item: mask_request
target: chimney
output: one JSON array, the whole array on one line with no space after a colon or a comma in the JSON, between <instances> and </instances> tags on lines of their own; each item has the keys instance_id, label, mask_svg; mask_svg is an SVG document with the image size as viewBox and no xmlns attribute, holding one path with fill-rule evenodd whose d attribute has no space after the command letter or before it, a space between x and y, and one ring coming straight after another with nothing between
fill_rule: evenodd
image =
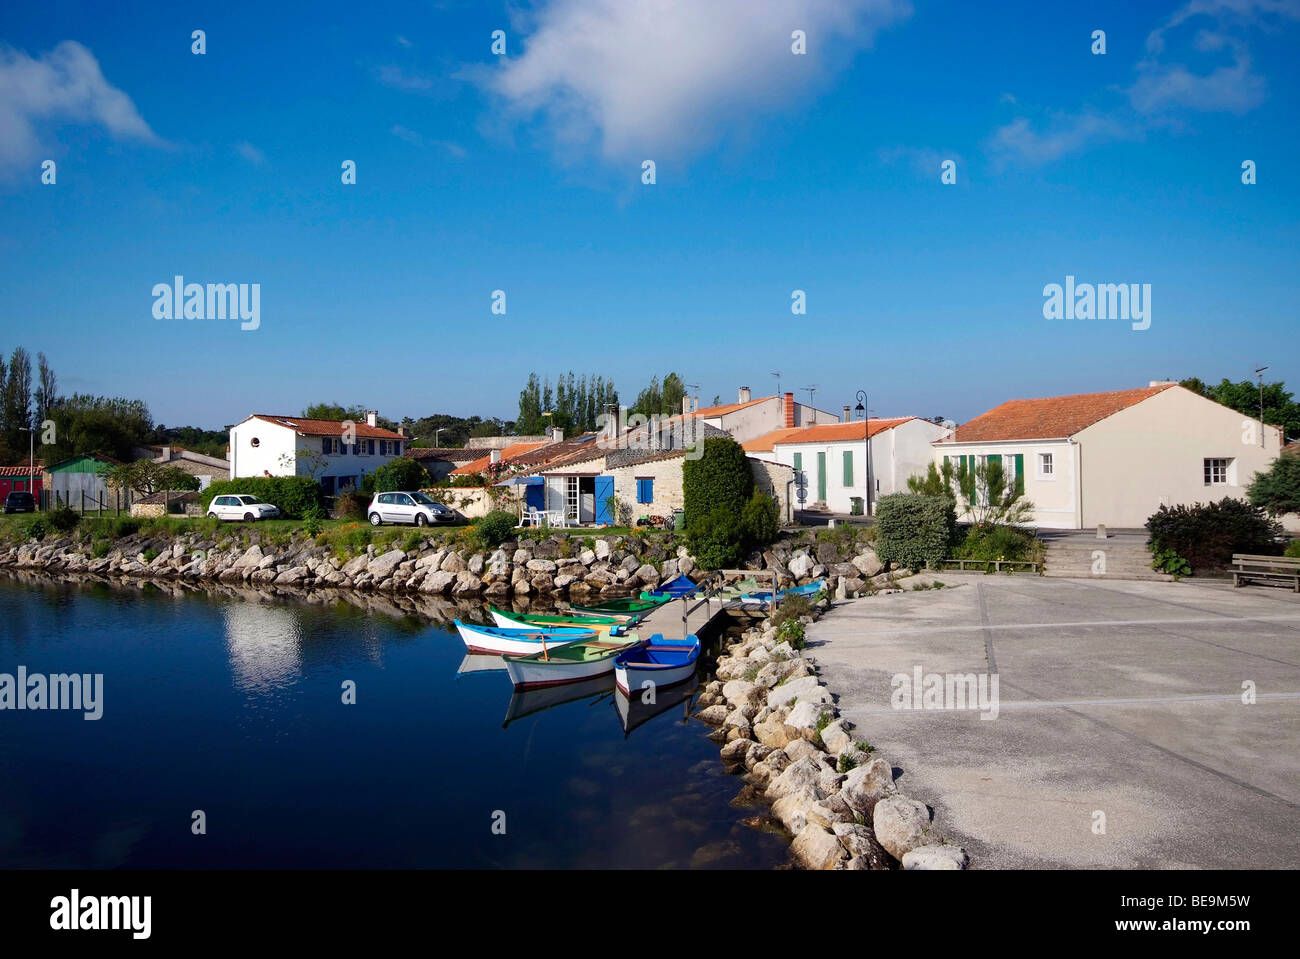
<instances>
[{"instance_id":1,"label":"chimney","mask_svg":"<svg viewBox=\"0 0 1300 959\"><path fill-rule=\"evenodd\" d=\"M377 427L377 416L378 414L376 410L368 410L366 413L366 417L367 425L371 427Z\"/></svg>"},{"instance_id":2,"label":"chimney","mask_svg":"<svg viewBox=\"0 0 1300 959\"><path fill-rule=\"evenodd\" d=\"M405 427L399 425L397 432L399 436L406 437L406 432Z\"/></svg>"},{"instance_id":3,"label":"chimney","mask_svg":"<svg viewBox=\"0 0 1300 959\"><path fill-rule=\"evenodd\" d=\"M501 461L501 450L493 448L490 452L489 456L490 460L490 465L498 465Z\"/></svg>"},{"instance_id":4,"label":"chimney","mask_svg":"<svg viewBox=\"0 0 1300 959\"><path fill-rule=\"evenodd\" d=\"M738 393L738 403L748 403L751 399L751 392L749 386L740 386Z\"/></svg>"},{"instance_id":5,"label":"chimney","mask_svg":"<svg viewBox=\"0 0 1300 959\"><path fill-rule=\"evenodd\" d=\"M552 427L550 430L550 443L558 443L564 440L564 432L562 428L558 427Z\"/></svg>"},{"instance_id":6,"label":"chimney","mask_svg":"<svg viewBox=\"0 0 1300 959\"><path fill-rule=\"evenodd\" d=\"M842 423L849 423L851 419L851 413L850 406L846 405L843 408Z\"/></svg>"},{"instance_id":7,"label":"chimney","mask_svg":"<svg viewBox=\"0 0 1300 959\"><path fill-rule=\"evenodd\" d=\"M162 446L160 460L163 462L171 462L171 446Z\"/></svg>"},{"instance_id":8,"label":"chimney","mask_svg":"<svg viewBox=\"0 0 1300 959\"><path fill-rule=\"evenodd\" d=\"M691 399L689 395L684 394L682 398L681 410L683 415L689 414L691 411Z\"/></svg>"},{"instance_id":9,"label":"chimney","mask_svg":"<svg viewBox=\"0 0 1300 959\"><path fill-rule=\"evenodd\" d=\"M786 392L783 397L784 415L784 427L791 428L795 426L795 413L794 392Z\"/></svg>"}]
</instances>

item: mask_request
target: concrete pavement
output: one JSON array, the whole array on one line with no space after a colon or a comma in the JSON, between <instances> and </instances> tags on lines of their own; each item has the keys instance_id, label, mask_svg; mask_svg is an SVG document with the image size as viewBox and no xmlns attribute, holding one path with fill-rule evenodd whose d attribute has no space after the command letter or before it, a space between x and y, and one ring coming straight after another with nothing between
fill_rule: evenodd
<instances>
[{"instance_id":1,"label":"concrete pavement","mask_svg":"<svg viewBox=\"0 0 1300 959\"><path fill-rule=\"evenodd\" d=\"M843 601L809 629L809 646L857 739L869 741L894 763L900 788L935 808L938 827L969 849L973 868L1295 868L1300 866L1300 597L1285 590L1204 584L1080 580L946 573L937 576L950 588ZM912 674L918 665L924 673L989 674L998 677L998 718L981 721L979 711L891 709L892 676ZM1254 683L1256 704L1242 704L1243 683Z\"/></svg>"}]
</instances>

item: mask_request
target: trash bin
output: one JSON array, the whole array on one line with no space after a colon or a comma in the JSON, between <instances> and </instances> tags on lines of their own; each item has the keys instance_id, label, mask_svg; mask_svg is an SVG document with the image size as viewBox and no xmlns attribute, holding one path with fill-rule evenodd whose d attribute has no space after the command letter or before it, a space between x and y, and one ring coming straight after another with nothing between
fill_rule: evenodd
<instances>
[{"instance_id":1,"label":"trash bin","mask_svg":"<svg viewBox=\"0 0 1300 959\"><path fill-rule=\"evenodd\" d=\"M673 530L684 530L685 526L685 514L683 509L674 509L672 516Z\"/></svg>"},{"instance_id":2,"label":"trash bin","mask_svg":"<svg viewBox=\"0 0 1300 959\"><path fill-rule=\"evenodd\" d=\"M864 501L863 497L857 497L855 496L850 498L850 502L851 506L850 511L850 515L863 515L864 510L863 505Z\"/></svg>"}]
</instances>

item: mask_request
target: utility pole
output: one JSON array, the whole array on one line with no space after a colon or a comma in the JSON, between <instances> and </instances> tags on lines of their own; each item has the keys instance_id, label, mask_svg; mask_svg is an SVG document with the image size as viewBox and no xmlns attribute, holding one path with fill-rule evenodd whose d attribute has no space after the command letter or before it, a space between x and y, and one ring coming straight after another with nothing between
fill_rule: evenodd
<instances>
[{"instance_id":1,"label":"utility pole","mask_svg":"<svg viewBox=\"0 0 1300 959\"><path fill-rule=\"evenodd\" d=\"M1264 401L1262 387L1262 372L1268 370L1269 366L1263 366L1254 370L1257 376L1259 387L1260 423L1260 442L1261 448L1265 448L1264 430L1265 432L1264 413Z\"/></svg>"}]
</instances>

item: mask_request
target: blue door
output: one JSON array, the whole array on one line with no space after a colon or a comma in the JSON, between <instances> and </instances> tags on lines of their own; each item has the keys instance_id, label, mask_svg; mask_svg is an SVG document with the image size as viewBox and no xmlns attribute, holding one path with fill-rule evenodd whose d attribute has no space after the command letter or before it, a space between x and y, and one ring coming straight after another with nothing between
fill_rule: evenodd
<instances>
[{"instance_id":1,"label":"blue door","mask_svg":"<svg viewBox=\"0 0 1300 959\"><path fill-rule=\"evenodd\" d=\"M597 524L613 525L613 518L608 501L613 495L613 476L596 476L594 480L595 520Z\"/></svg>"}]
</instances>

